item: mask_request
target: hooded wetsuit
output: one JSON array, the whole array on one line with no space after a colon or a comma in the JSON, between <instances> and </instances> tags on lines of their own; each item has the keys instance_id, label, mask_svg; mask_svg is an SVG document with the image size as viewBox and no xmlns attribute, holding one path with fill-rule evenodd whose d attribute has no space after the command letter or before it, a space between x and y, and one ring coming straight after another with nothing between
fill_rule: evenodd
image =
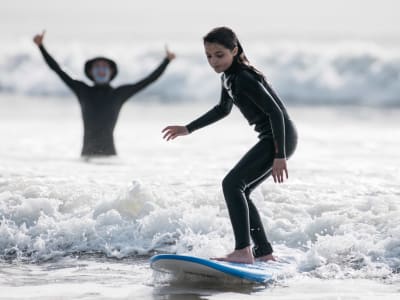
<instances>
[{"instance_id":1,"label":"hooded wetsuit","mask_svg":"<svg viewBox=\"0 0 400 300\"><path fill-rule=\"evenodd\" d=\"M219 104L202 116L186 126L187 130L191 132L208 125L221 119L229 114L234 103L251 125L255 125L255 129L259 134L260 141L248 151L230 172L226 176L222 183L223 190L233 228L236 244L234 249L241 249L250 245L250 236L254 243L253 253L255 257L271 254L273 250L271 245L268 241L258 212L250 198L250 193L262 182L271 175L274 158L289 158L293 153L297 144L297 131L287 112L284 104L266 81L249 68L241 65L234 61L230 68L222 74L222 90Z\"/></svg>"},{"instance_id":2,"label":"hooded wetsuit","mask_svg":"<svg viewBox=\"0 0 400 300\"><path fill-rule=\"evenodd\" d=\"M84 129L82 156L103 155L116 155L113 133L122 105L131 97L157 79L164 71L169 63L168 57L163 60L163 61L150 75L136 83L124 85L115 88L108 84L90 86L81 81L73 79L61 69L57 62L53 59L43 46L39 46L40 50L47 64L64 82L74 93L78 98L82 114Z\"/></svg>"}]
</instances>

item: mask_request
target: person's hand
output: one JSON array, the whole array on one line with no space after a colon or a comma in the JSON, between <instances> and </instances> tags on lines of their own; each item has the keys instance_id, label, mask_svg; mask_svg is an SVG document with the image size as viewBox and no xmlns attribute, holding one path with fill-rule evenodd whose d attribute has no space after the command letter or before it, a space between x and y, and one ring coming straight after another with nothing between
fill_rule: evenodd
<instances>
[{"instance_id":1,"label":"person's hand","mask_svg":"<svg viewBox=\"0 0 400 300\"><path fill-rule=\"evenodd\" d=\"M286 163L286 159L281 159L275 158L273 163L272 170L272 175L275 183L282 183L284 180L284 171L286 175L286 179L288 179L288 172Z\"/></svg>"},{"instance_id":2,"label":"person's hand","mask_svg":"<svg viewBox=\"0 0 400 300\"><path fill-rule=\"evenodd\" d=\"M167 141L172 140L179 136L189 135L189 132L185 126L168 126L162 130L162 134L163 132L164 134L163 138L167 140Z\"/></svg>"},{"instance_id":3,"label":"person's hand","mask_svg":"<svg viewBox=\"0 0 400 300\"><path fill-rule=\"evenodd\" d=\"M175 53L171 52L166 44L165 48L166 56L167 57L169 61L171 61L176 58L176 57Z\"/></svg>"},{"instance_id":4,"label":"person's hand","mask_svg":"<svg viewBox=\"0 0 400 300\"><path fill-rule=\"evenodd\" d=\"M43 42L44 36L46 31L45 30L41 33L43 34L38 34L34 36L33 40L34 42L37 46L41 46Z\"/></svg>"}]
</instances>

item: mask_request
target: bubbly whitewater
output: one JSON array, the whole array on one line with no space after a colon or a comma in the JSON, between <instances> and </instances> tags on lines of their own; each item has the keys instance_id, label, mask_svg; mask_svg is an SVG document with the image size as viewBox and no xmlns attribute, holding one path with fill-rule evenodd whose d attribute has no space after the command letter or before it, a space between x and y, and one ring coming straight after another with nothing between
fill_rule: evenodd
<instances>
[{"instance_id":1,"label":"bubbly whitewater","mask_svg":"<svg viewBox=\"0 0 400 300\"><path fill-rule=\"evenodd\" d=\"M0 251L0 299L22 299L28 294L34 299L52 299L56 297L98 299L132 299L195 294L214 299L223 298L242 299L259 296L274 299L331 299L339 294L345 299L397 299L400 289L400 225L399 150L400 58L398 48L364 42L320 43L246 43L247 55L265 74L289 105L289 111L298 126L300 137L298 150L289 163L289 181L280 186L269 180L254 192L254 197L277 255L292 262L293 267L275 287L263 288L212 285L206 292L195 285L172 286L156 285L146 259L155 253L176 253L210 257L227 253L233 246L233 235L220 184L225 174L256 141L256 134L235 109L227 119L189 136L167 143L161 139L161 129L168 124L186 124L218 102L219 80L209 68L199 45L181 43L174 45L179 57L156 84L137 95L123 109L115 134L118 157L85 161L79 158L82 130L79 107L70 92L45 64L38 51L29 39L5 43L0 50ZM114 44L101 49L95 44L61 44L49 41L46 46L55 59L75 78L85 80L82 69L85 59L100 54L111 56L119 65L120 73L113 85L135 82L156 67L163 57L162 47L153 45Z\"/></svg>"},{"instance_id":2,"label":"bubbly whitewater","mask_svg":"<svg viewBox=\"0 0 400 300\"><path fill-rule=\"evenodd\" d=\"M2 139L0 150L0 280L3 292L0 299L21 299L28 293L36 299L51 299L58 296L100 299L150 298L165 294L197 293L184 287L168 290L154 288L146 258L157 252L177 253L208 257L224 254L233 248L233 235L220 184L224 175L256 141L256 134L235 109L228 118L190 136L167 143L161 139L161 129L167 124L185 124L208 109L210 104L161 104L137 102L128 103L124 108L115 133L119 157L86 161L79 158L82 130L79 110L75 98L68 96L62 98L1 95L0 100L0 135ZM352 299L396 299L400 286L400 189L398 183L400 171L398 110L356 107L318 108L306 106L289 109L299 129L300 139L298 150L289 163L289 181L279 186L269 180L253 193L277 256L290 258L296 266L295 271L287 274L286 290L278 286L272 289L227 289L213 286L212 291L198 293L217 299L221 296L231 295L233 299L267 295L272 299L309 299L311 291L325 300L339 291ZM45 80L54 80L45 70L41 70ZM153 89L160 90L165 82L158 82ZM360 291L354 294L354 282Z\"/></svg>"}]
</instances>

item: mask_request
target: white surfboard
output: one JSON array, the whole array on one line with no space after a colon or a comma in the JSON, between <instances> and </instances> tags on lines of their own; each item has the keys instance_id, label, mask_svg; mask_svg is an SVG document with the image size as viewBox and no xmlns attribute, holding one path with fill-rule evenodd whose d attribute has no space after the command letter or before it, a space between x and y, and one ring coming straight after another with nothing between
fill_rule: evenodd
<instances>
[{"instance_id":1,"label":"white surfboard","mask_svg":"<svg viewBox=\"0 0 400 300\"><path fill-rule=\"evenodd\" d=\"M220 279L225 279L230 276L253 282L261 283L265 283L273 279L276 272L282 268L282 264L273 262L274 263L257 262L253 264L247 264L224 262L201 258L192 256L168 254L154 255L150 260L150 264L151 268L157 271L175 274L184 273L205 276Z\"/></svg>"}]
</instances>

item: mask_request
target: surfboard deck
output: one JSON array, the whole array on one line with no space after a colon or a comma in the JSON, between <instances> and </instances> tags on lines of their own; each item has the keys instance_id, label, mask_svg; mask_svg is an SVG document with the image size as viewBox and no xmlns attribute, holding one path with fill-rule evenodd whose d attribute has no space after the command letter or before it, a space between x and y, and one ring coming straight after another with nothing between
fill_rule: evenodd
<instances>
[{"instance_id":1,"label":"surfboard deck","mask_svg":"<svg viewBox=\"0 0 400 300\"><path fill-rule=\"evenodd\" d=\"M193 256L169 254L161 254L150 257L150 265L153 270L175 274L184 273L205 276L220 279L225 279L230 276L258 283L265 283L273 279L275 272L279 269L279 265L262 262L257 262L253 264L247 264L224 262L207 259Z\"/></svg>"}]
</instances>

